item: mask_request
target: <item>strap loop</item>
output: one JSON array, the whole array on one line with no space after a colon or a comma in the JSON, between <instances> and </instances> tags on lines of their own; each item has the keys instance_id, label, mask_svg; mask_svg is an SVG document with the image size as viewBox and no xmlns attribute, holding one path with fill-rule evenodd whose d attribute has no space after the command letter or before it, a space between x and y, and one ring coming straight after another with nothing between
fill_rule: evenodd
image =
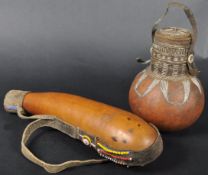
<instances>
[{"instance_id":1,"label":"strap loop","mask_svg":"<svg viewBox=\"0 0 208 175\"><path fill-rule=\"evenodd\" d=\"M159 26L159 23L162 21L169 11L170 6L171 7L175 7L180 8L183 10L187 17L192 27L192 42L190 48L190 53L193 53L193 50L196 42L197 36L197 26L196 21L192 12L188 7L181 3L177 2L172 2L168 3L168 6L165 12L155 23L152 29L152 40L154 40L155 33L157 30Z\"/></svg>"},{"instance_id":2,"label":"strap loop","mask_svg":"<svg viewBox=\"0 0 208 175\"><path fill-rule=\"evenodd\" d=\"M24 110L20 107L18 107L17 113L20 118L25 119L39 119L30 123L25 129L22 136L21 145L21 151L24 156L31 161L36 164L44 168L47 172L52 173L57 173L64 170L68 168L85 165L102 163L109 160L105 159L99 159L79 160L74 160L68 161L58 164L53 164L47 163L37 157L30 151L26 145L31 136L34 132L40 128L45 127L50 127L58 130L72 137L73 138L77 138L76 133L74 130L73 126L65 124L57 119L56 118L55 116L43 115L24 116Z\"/></svg>"}]
</instances>

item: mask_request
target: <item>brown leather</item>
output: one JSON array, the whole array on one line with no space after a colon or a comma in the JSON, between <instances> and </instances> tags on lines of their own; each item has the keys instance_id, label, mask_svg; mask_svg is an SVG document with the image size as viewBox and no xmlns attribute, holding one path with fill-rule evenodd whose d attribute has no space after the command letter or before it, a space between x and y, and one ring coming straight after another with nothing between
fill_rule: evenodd
<instances>
[{"instance_id":1,"label":"brown leather","mask_svg":"<svg viewBox=\"0 0 208 175\"><path fill-rule=\"evenodd\" d=\"M57 116L61 120L69 124L73 125L82 129L88 134L102 139L107 146L109 145L112 149L121 150L138 151L143 150L151 146L155 141L158 136L156 131L151 125L147 124L144 120L133 114L117 108L102 103L96 102L92 100L77 96L68 94L51 92L45 93L35 93L31 92L26 95L23 101L23 108L30 113L35 114L44 114Z\"/></svg>"},{"instance_id":2,"label":"brown leather","mask_svg":"<svg viewBox=\"0 0 208 175\"><path fill-rule=\"evenodd\" d=\"M195 44L196 44L197 34L198 33L197 24L194 16L191 10L185 5L179 2L170 2L169 1L168 6L165 12L155 23L152 29L152 40L154 40L156 31L158 31L158 28L161 21L162 21L169 11L170 8L173 7L179 8L183 10L191 25L192 26L191 39L190 51L193 52ZM188 43L184 41L186 40L182 41L185 42L186 44ZM188 40L187 41L189 42L189 39L187 38ZM184 38L183 36L182 38Z\"/></svg>"}]
</instances>

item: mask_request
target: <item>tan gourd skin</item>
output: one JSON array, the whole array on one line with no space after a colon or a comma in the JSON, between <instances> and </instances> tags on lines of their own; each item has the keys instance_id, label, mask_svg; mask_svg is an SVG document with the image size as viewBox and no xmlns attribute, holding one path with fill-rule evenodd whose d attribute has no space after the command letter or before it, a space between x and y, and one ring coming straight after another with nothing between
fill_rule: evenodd
<instances>
[{"instance_id":1,"label":"tan gourd skin","mask_svg":"<svg viewBox=\"0 0 208 175\"><path fill-rule=\"evenodd\" d=\"M87 134L97 136L95 137L101 138L105 145L110 147L111 149L120 150L141 151L151 146L155 141L157 137L157 133L155 129L140 118L135 115L117 108L113 107L78 96L61 93L55 93L52 92L48 93L28 93L25 97L23 103L23 108L30 113L35 114L42 114L55 115L63 121L70 124L80 128L86 132Z\"/></svg>"}]
</instances>

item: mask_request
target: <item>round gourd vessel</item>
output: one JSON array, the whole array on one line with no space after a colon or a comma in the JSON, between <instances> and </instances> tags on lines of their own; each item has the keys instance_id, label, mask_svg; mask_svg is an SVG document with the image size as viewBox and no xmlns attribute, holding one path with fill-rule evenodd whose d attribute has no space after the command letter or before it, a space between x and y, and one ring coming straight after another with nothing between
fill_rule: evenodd
<instances>
[{"instance_id":1,"label":"round gourd vessel","mask_svg":"<svg viewBox=\"0 0 208 175\"><path fill-rule=\"evenodd\" d=\"M190 126L198 119L204 108L204 92L201 84L199 80L196 76L196 69L194 66L194 56L191 50L192 37L191 32L182 28L168 27L160 29L155 32L153 44L151 48L151 62L148 67L137 75L132 84L129 93L129 103L131 108L134 113L144 118L145 120L154 124L160 129L166 131L174 131L186 128Z\"/></svg>"}]
</instances>

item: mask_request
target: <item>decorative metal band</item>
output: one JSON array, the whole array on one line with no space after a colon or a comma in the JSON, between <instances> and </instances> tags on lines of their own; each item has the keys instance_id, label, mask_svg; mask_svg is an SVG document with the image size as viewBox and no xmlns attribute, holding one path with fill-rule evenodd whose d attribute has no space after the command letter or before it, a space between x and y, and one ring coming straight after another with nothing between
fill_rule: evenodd
<instances>
[{"instance_id":1,"label":"decorative metal band","mask_svg":"<svg viewBox=\"0 0 208 175\"><path fill-rule=\"evenodd\" d=\"M156 76L158 78L178 80L179 79L184 79L185 76L189 75L187 64L189 48L184 46L185 47L172 45L156 42L154 44L153 42L151 57L152 55L150 67L152 74Z\"/></svg>"}]
</instances>

